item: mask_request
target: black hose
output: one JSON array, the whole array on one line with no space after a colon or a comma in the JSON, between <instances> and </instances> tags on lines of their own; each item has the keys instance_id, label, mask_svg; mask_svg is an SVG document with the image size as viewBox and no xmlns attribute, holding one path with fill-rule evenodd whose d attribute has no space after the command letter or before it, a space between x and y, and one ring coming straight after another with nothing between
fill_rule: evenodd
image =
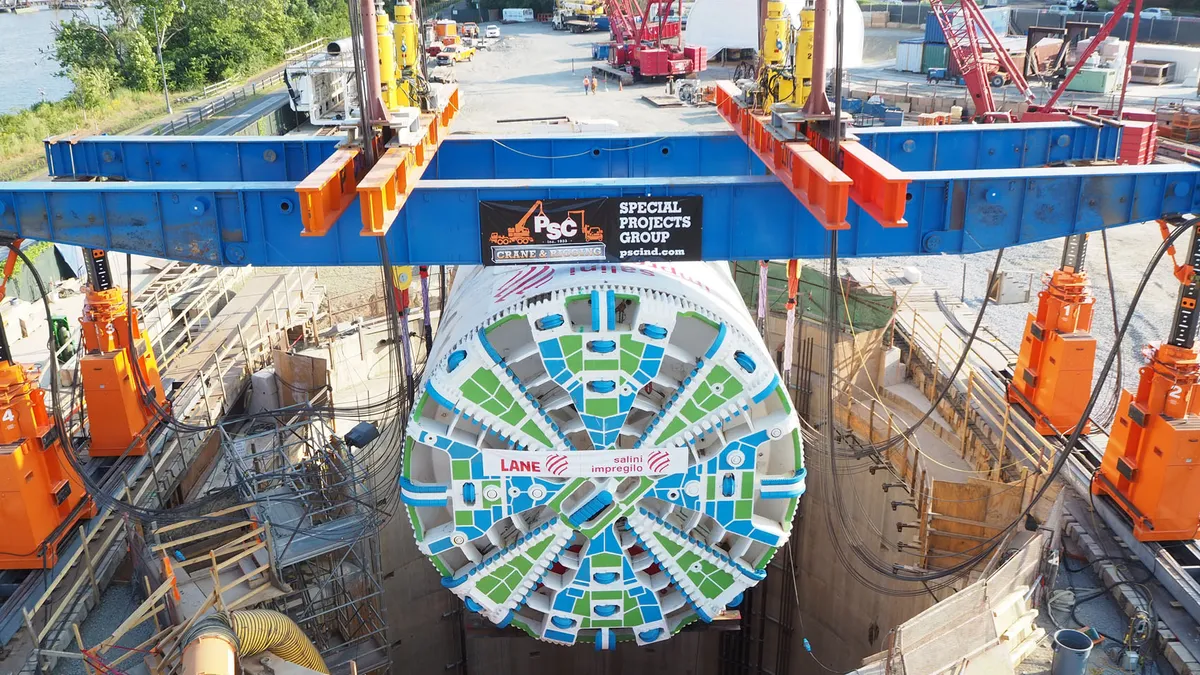
<instances>
[{"instance_id":1,"label":"black hose","mask_svg":"<svg viewBox=\"0 0 1200 675\"><path fill-rule=\"evenodd\" d=\"M950 567L931 572L900 570L877 558L859 543L852 543L851 548L857 558L880 575L901 581L925 582L963 575L992 553L1014 527L1024 522L1034 507L1047 492L1057 476L1066 466L1103 388L1102 384L1112 367L1152 273L1170 246L1184 233L1196 228L1200 218L1194 217L1179 225L1166 237L1148 263L1097 380L1079 420L1038 490L1031 497L1030 502L1016 518L990 538L971 548L979 551L967 559ZM834 394L831 386L828 393L827 434L829 441L833 509L827 509L828 526L832 527L832 511L837 511L843 533L853 540L853 532L846 522L846 514L837 481L835 442L833 438L833 416ZM836 275L836 241L831 247L831 285ZM832 372L834 338L837 334L831 332L829 336L829 366ZM841 556L842 539L831 530L835 550ZM828 325L830 332L836 328L837 317L830 311ZM850 569L853 574L858 575L856 570Z\"/></svg>"}]
</instances>

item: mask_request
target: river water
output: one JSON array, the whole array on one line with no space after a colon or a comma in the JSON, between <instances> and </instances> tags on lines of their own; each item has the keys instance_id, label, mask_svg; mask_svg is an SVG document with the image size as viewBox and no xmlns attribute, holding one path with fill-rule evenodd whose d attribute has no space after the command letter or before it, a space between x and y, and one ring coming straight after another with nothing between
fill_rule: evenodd
<instances>
[{"instance_id":1,"label":"river water","mask_svg":"<svg viewBox=\"0 0 1200 675\"><path fill-rule=\"evenodd\" d=\"M73 11L53 11L48 10L26 14L0 13L0 113L14 112L44 100L59 100L68 95L72 87L69 80L55 75L59 65L44 52L52 45L54 38L52 26L71 17ZM93 14L100 10L90 9Z\"/></svg>"}]
</instances>

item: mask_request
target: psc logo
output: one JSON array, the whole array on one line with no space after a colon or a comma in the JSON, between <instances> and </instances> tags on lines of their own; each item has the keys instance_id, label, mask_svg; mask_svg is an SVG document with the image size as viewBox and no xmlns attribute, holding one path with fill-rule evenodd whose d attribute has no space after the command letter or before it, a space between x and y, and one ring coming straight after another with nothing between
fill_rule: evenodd
<instances>
[{"instance_id":1,"label":"psc logo","mask_svg":"<svg viewBox=\"0 0 1200 675\"><path fill-rule=\"evenodd\" d=\"M556 241L563 238L571 238L577 235L579 231L579 226L569 214L561 223L553 222L543 211L533 217L534 230L535 232L544 234L547 239L551 241Z\"/></svg>"}]
</instances>

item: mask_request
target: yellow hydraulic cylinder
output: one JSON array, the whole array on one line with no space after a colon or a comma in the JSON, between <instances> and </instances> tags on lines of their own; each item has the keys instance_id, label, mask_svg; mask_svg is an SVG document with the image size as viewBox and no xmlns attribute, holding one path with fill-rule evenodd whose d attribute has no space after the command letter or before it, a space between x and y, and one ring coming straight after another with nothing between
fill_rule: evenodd
<instances>
[{"instance_id":1,"label":"yellow hydraulic cylinder","mask_svg":"<svg viewBox=\"0 0 1200 675\"><path fill-rule=\"evenodd\" d=\"M790 46L788 36L790 24L784 3L780 0L770 0L767 4L767 15L764 27L764 41L763 52L764 62L769 66L783 64Z\"/></svg>"},{"instance_id":2,"label":"yellow hydraulic cylinder","mask_svg":"<svg viewBox=\"0 0 1200 675\"><path fill-rule=\"evenodd\" d=\"M397 73L395 47L391 26L386 10L378 7L377 16L377 37L380 62L380 74L382 97L386 106L390 109L397 106Z\"/></svg>"},{"instance_id":3,"label":"yellow hydraulic cylinder","mask_svg":"<svg viewBox=\"0 0 1200 675\"><path fill-rule=\"evenodd\" d=\"M396 22L394 30L394 43L396 48L399 83L396 96L396 105L403 107L419 107L417 80L420 55L418 40L418 29L413 17L413 9L407 0L400 0L395 7Z\"/></svg>"},{"instance_id":4,"label":"yellow hydraulic cylinder","mask_svg":"<svg viewBox=\"0 0 1200 675\"><path fill-rule=\"evenodd\" d=\"M810 94L812 85L815 15L815 10L805 9L800 12L801 21L799 30L795 33L796 38L793 71L795 79L800 83L799 89L794 96L794 104L803 105Z\"/></svg>"},{"instance_id":5,"label":"yellow hydraulic cylinder","mask_svg":"<svg viewBox=\"0 0 1200 675\"><path fill-rule=\"evenodd\" d=\"M762 74L763 98L763 108L768 111L776 104L802 106L811 90L813 41L814 34L815 12L807 9L801 11L799 28L794 30L790 16L782 2L772 0L768 5L764 36L764 69Z\"/></svg>"}]
</instances>

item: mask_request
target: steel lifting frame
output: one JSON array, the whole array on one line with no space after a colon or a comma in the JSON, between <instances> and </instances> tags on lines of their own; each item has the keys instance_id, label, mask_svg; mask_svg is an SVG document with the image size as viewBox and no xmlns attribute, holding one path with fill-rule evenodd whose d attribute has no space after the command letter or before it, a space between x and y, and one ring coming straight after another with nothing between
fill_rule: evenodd
<instances>
[{"instance_id":1,"label":"steel lifting frame","mask_svg":"<svg viewBox=\"0 0 1200 675\"><path fill-rule=\"evenodd\" d=\"M381 149L379 159L369 168L364 166L360 149L352 146L338 146L316 169L308 173L296 187L303 226L301 236L323 238L357 198L360 204L362 226L361 234L365 236L384 236L448 133L447 129L460 108L459 91L454 87L446 97L445 105L437 112L420 114L416 122L418 135L405 145L394 139Z\"/></svg>"},{"instance_id":2,"label":"steel lifting frame","mask_svg":"<svg viewBox=\"0 0 1200 675\"><path fill-rule=\"evenodd\" d=\"M820 258L828 252L827 230L838 226L839 254L848 257L979 252L1200 210L1200 168L1185 164L1138 166L1068 166L1116 156L1121 127L1067 122L862 130L848 144L840 171L805 151L760 135L752 149L737 132L624 136L512 137L446 137L440 116L417 158L388 167L389 177L372 183L355 175L353 195L345 188L330 189L325 211L324 236L305 236L301 186L312 185L311 173L339 154L339 138L85 137L46 143L51 175L57 179L132 178L130 182L76 181L0 183L0 234L218 265L377 265L376 238L360 236L364 230L385 235L394 264L480 264L479 201L624 196L703 196L702 259L710 260ZM413 180L418 158L425 168L421 181Z\"/></svg>"}]
</instances>

